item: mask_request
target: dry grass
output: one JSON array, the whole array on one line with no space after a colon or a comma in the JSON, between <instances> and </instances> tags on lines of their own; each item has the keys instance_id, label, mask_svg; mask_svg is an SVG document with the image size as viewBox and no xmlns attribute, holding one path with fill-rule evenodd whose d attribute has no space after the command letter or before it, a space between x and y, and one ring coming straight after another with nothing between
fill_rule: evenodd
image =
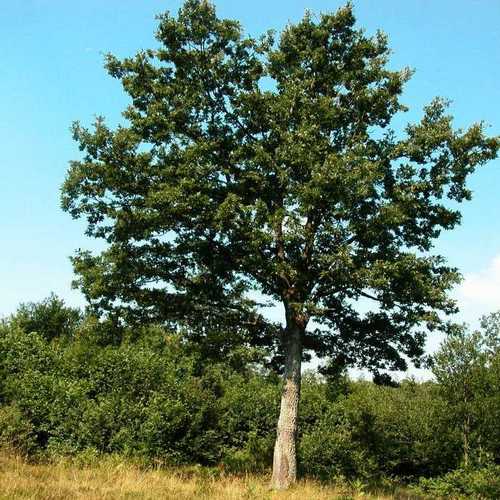
<instances>
[{"instance_id":1,"label":"dry grass","mask_svg":"<svg viewBox=\"0 0 500 500\"><path fill-rule=\"evenodd\" d=\"M30 464L18 456L0 453L0 500L25 499L47 500L86 499L172 499L178 500L191 499L268 499L297 500L356 499L406 499L417 498L397 489L390 494L365 493L347 488L325 486L313 481L301 481L293 488L285 492L272 492L268 490L268 478L261 476L247 476L243 477L227 476L216 477L203 471L197 473L190 470L145 469L133 464L126 464L115 459L100 460L91 466L82 466L66 461L50 464Z\"/></svg>"}]
</instances>

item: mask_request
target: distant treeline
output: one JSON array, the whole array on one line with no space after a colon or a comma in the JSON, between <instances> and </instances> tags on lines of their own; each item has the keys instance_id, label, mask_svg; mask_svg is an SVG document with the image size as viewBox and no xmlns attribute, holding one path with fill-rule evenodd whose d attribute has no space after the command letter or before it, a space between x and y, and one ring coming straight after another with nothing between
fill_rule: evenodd
<instances>
[{"instance_id":1,"label":"distant treeline","mask_svg":"<svg viewBox=\"0 0 500 500\"><path fill-rule=\"evenodd\" d=\"M152 463L169 465L196 464L219 467L232 472L267 470L271 465L281 381L279 374L264 368L254 353L240 351L227 354L227 362L212 358L196 344L182 341L180 336L157 326L121 328L66 306L54 296L41 303L25 305L0 324L0 443L34 457L115 453ZM445 344L435 359L437 382L402 381L398 386L385 386L366 381L352 381L341 370L329 375L307 373L303 380L300 413L299 459L302 473L326 480L396 477L406 481L444 476L420 481L420 488L443 496L452 488L477 488L483 496L497 496L500 456L500 354L492 333L497 315L483 323L485 334L460 332Z\"/></svg>"}]
</instances>

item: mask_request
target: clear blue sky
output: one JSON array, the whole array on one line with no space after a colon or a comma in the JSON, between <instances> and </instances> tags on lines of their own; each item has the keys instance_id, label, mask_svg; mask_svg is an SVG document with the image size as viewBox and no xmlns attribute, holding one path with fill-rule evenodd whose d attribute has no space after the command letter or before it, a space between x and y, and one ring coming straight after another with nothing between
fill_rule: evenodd
<instances>
[{"instance_id":1,"label":"clear blue sky","mask_svg":"<svg viewBox=\"0 0 500 500\"><path fill-rule=\"evenodd\" d=\"M88 124L96 114L102 114L115 124L126 101L118 81L111 80L102 69L102 54L109 51L119 56L131 55L138 49L154 46L155 14L168 10L177 11L180 1L138 0L2 0L0 4L0 52L2 65L0 83L0 225L2 238L0 249L0 315L12 313L20 301L39 300L54 291L73 305L83 304L79 293L70 290L72 272L68 257L77 247L92 248L96 245L83 236L83 224L74 221L59 208L59 191L69 160L78 158L78 152L70 137L69 126L74 119ZM394 52L391 65L396 68L409 65L417 70L402 100L412 109L407 118L415 121L421 114L422 107L436 95L452 98L457 127L482 119L491 125L490 134L500 134L500 2L496 0L376 0L357 0L354 4L359 26L364 26L369 34L380 28L387 33ZM500 253L500 164L498 160L476 173L470 181L476 197L463 208L463 224L459 229L442 237L436 248L467 276L467 287L457 293L464 310L462 317L469 320L500 305L500 259L494 260ZM298 20L307 8L315 12L334 10L343 3L335 0L255 0L251 2L215 0L220 15L239 19L250 34L257 35L269 28L281 29L288 21Z\"/></svg>"}]
</instances>

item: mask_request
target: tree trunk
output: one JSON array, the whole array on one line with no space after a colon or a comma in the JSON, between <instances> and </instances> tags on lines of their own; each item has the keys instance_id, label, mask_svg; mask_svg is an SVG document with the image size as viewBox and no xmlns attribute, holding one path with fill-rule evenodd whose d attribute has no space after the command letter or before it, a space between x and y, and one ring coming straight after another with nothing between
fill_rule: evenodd
<instances>
[{"instance_id":1,"label":"tree trunk","mask_svg":"<svg viewBox=\"0 0 500 500\"><path fill-rule=\"evenodd\" d=\"M300 394L301 374L302 341L301 337L303 330L293 318L287 318L284 342L286 353L284 376L284 383L281 401L280 413L277 428L277 435L275 443L271 488L280 490L286 489L297 480L296 440L298 423L298 411Z\"/></svg>"},{"instance_id":2,"label":"tree trunk","mask_svg":"<svg viewBox=\"0 0 500 500\"><path fill-rule=\"evenodd\" d=\"M470 425L470 415L467 413L464 420L463 429L463 444L464 462L465 468L469 466L470 443L469 445Z\"/></svg>"},{"instance_id":3,"label":"tree trunk","mask_svg":"<svg viewBox=\"0 0 500 500\"><path fill-rule=\"evenodd\" d=\"M469 394L469 388L466 382L464 385L464 399L463 397L464 405L464 409L465 413L464 416L462 429L463 433L463 460L465 467L469 467L469 455L470 447L469 440L471 423L470 420Z\"/></svg>"}]
</instances>

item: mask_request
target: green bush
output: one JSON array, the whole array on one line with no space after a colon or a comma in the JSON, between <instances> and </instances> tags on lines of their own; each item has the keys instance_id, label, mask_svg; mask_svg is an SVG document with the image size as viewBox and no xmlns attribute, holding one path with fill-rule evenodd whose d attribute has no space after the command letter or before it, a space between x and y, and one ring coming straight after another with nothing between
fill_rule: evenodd
<instances>
[{"instance_id":1,"label":"green bush","mask_svg":"<svg viewBox=\"0 0 500 500\"><path fill-rule=\"evenodd\" d=\"M0 446L10 446L30 455L71 456L79 460L90 460L102 454L125 456L147 463L220 466L232 471L251 472L263 471L271 466L282 379L271 372L257 370L251 362L232 365L206 356L194 344L181 341L177 335L160 327L124 328L114 332L112 322L100 322L89 316L82 320L67 340L62 342L61 337L23 330L19 321L0 322ZM492 473L499 471L490 465L483 470L448 472L459 465L462 453L460 435L436 383L405 381L398 387L381 387L370 382L327 379L307 372L303 377L298 441L299 465L302 473L323 479L368 480L376 476L396 477L414 480L419 477L442 476L434 480L421 480L420 488L434 495L445 493L487 495L497 487ZM491 417L485 418L481 428L482 448L493 460L499 460L497 443L492 442L498 433L498 397L493 393L484 403ZM498 362L488 373L490 387L497 387Z\"/></svg>"},{"instance_id":2,"label":"green bush","mask_svg":"<svg viewBox=\"0 0 500 500\"><path fill-rule=\"evenodd\" d=\"M276 423L279 407L280 386L273 380L255 374L248 376L234 373L225 377L221 384L222 392L217 404L219 436L223 449L222 461L228 469L236 471L260 471L270 466L272 460Z\"/></svg>"},{"instance_id":3,"label":"green bush","mask_svg":"<svg viewBox=\"0 0 500 500\"><path fill-rule=\"evenodd\" d=\"M43 449L56 443L64 444L64 449L75 450L80 448L80 435L79 428L82 424L82 418L85 408L88 404L88 381L67 379L57 373L46 373L33 369L29 369L12 382L11 392L16 395L14 401L24 415L30 422L33 427L38 446Z\"/></svg>"},{"instance_id":4,"label":"green bush","mask_svg":"<svg viewBox=\"0 0 500 500\"><path fill-rule=\"evenodd\" d=\"M50 346L44 338L37 334L30 335L26 335L25 332L16 327L8 327L3 324L0 328L0 402L10 400L14 398L14 393L9 392L13 390L15 392L18 385L16 381L18 377L30 370L37 369L43 373L47 373L56 369L57 359L57 354L54 348Z\"/></svg>"},{"instance_id":5,"label":"green bush","mask_svg":"<svg viewBox=\"0 0 500 500\"><path fill-rule=\"evenodd\" d=\"M479 469L467 469L461 468L448 473L440 477L434 478L425 478L421 479L416 490L421 493L432 496L434 498L450 498L459 499L463 498L486 499L496 499L500 498L500 466L491 464Z\"/></svg>"},{"instance_id":6,"label":"green bush","mask_svg":"<svg viewBox=\"0 0 500 500\"><path fill-rule=\"evenodd\" d=\"M403 382L399 388L378 386L367 382L353 384L351 393L344 402L346 417L353 429L353 438L363 446L368 454L376 461L378 470L387 475L412 478L443 473L456 466L460 459L460 439L449 423L445 404L437 393L435 385L431 383L418 384L410 380Z\"/></svg>"},{"instance_id":7,"label":"green bush","mask_svg":"<svg viewBox=\"0 0 500 500\"><path fill-rule=\"evenodd\" d=\"M332 480L342 478L365 478L376 472L375 463L369 452L362 442L356 439L355 430L347 419L342 403L338 403L331 406L327 413L320 418L316 425L307 432L303 434L299 442L300 465L303 473L321 478L323 480Z\"/></svg>"},{"instance_id":8,"label":"green bush","mask_svg":"<svg viewBox=\"0 0 500 500\"><path fill-rule=\"evenodd\" d=\"M29 420L15 404L4 406L0 406L0 448L6 448L15 450L24 454L35 454L38 448L34 431L34 427Z\"/></svg>"},{"instance_id":9,"label":"green bush","mask_svg":"<svg viewBox=\"0 0 500 500\"><path fill-rule=\"evenodd\" d=\"M161 457L168 461L187 463L192 462L209 463L217 461L221 455L215 433L210 427L216 427L214 395L203 387L203 381L193 374L194 360L183 354L175 339L157 330L150 334L162 336L154 342L102 347L81 339L64 346L52 343L35 333L28 335L16 327L4 328L0 335L0 371L2 375L1 396L6 403L15 403L23 422L29 423L36 447L51 454L74 454L90 448L102 453L115 452L152 457Z\"/></svg>"},{"instance_id":10,"label":"green bush","mask_svg":"<svg viewBox=\"0 0 500 500\"><path fill-rule=\"evenodd\" d=\"M29 334L36 333L49 341L55 339L69 340L73 337L82 319L82 315L78 309L73 308L66 306L63 300L59 298L53 293L49 297L37 303L27 303L21 304L16 312L10 319L11 324Z\"/></svg>"}]
</instances>

